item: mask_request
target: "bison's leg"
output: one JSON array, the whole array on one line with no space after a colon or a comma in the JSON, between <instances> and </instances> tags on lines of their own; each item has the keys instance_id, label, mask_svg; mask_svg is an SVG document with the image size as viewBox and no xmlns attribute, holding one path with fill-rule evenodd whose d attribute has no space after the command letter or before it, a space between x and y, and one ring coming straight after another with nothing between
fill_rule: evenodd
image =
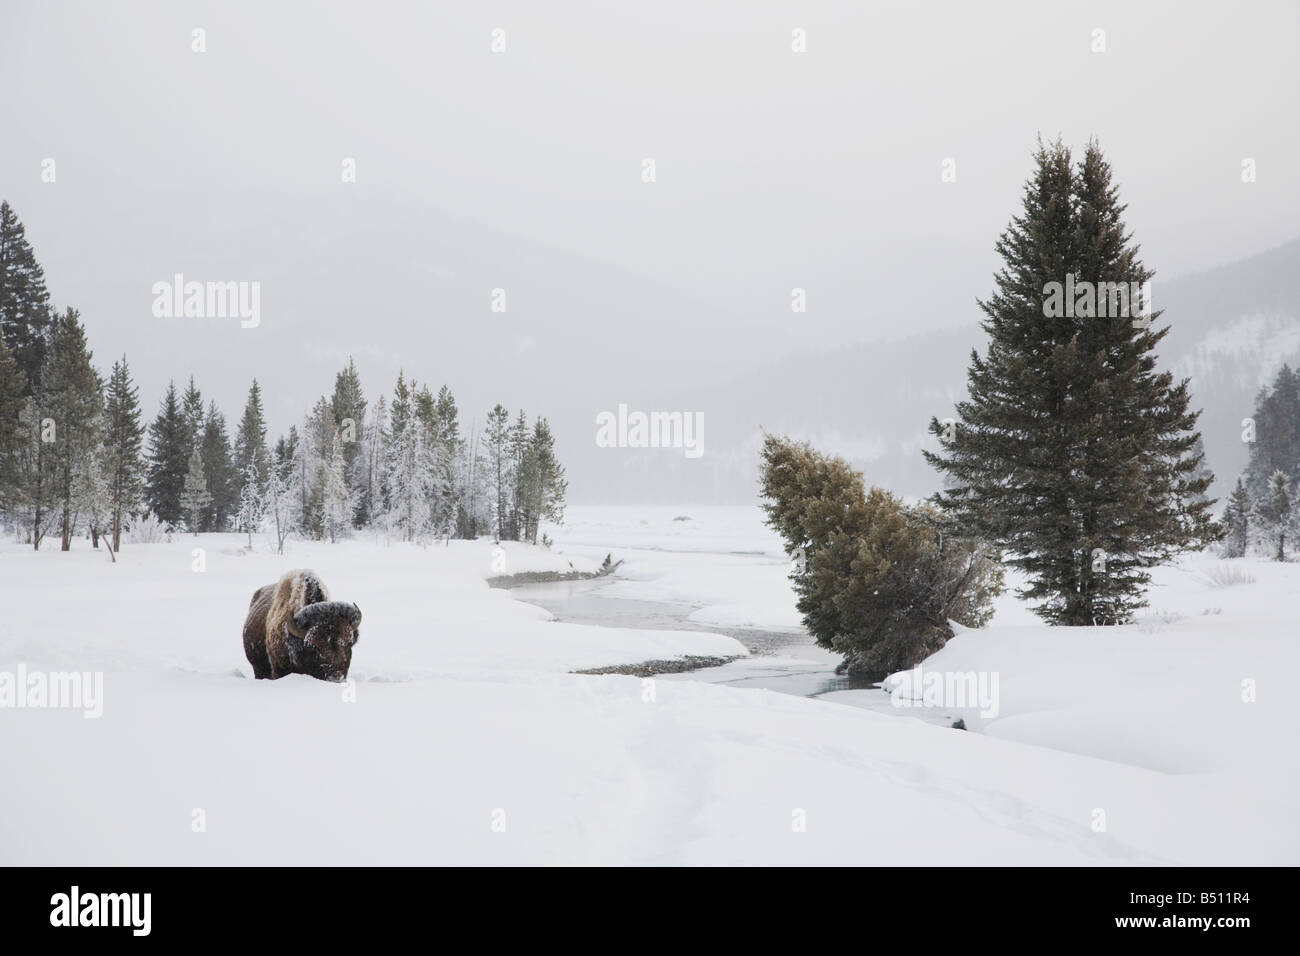
<instances>
[{"instance_id":1,"label":"bison's leg","mask_svg":"<svg viewBox=\"0 0 1300 956\"><path fill-rule=\"evenodd\" d=\"M246 649L246 655L253 668L255 679L268 679L273 677L269 660L264 647L251 650Z\"/></svg>"},{"instance_id":2,"label":"bison's leg","mask_svg":"<svg viewBox=\"0 0 1300 956\"><path fill-rule=\"evenodd\" d=\"M260 589L254 594L244 629L243 635L246 657L252 666L255 679L266 679L273 676L266 646L266 628L265 623L273 588L268 586Z\"/></svg>"},{"instance_id":3,"label":"bison's leg","mask_svg":"<svg viewBox=\"0 0 1300 956\"><path fill-rule=\"evenodd\" d=\"M269 676L273 679L277 679L289 673L295 673L287 644L288 636L286 627L282 626L281 633L277 635L267 635L266 648L269 661Z\"/></svg>"}]
</instances>

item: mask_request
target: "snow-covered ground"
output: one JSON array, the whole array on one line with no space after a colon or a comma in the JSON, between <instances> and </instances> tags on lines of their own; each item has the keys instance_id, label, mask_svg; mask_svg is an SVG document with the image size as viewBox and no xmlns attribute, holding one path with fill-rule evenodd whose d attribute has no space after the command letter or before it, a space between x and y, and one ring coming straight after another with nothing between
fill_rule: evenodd
<instances>
[{"instance_id":1,"label":"snow-covered ground","mask_svg":"<svg viewBox=\"0 0 1300 956\"><path fill-rule=\"evenodd\" d=\"M0 545L0 671L103 671L102 717L87 719L75 709L0 708L0 863L83 864L210 863L630 863L1147 864L1300 863L1300 825L1296 822L1300 753L1293 740L1286 681L1298 672L1300 566L1233 561L1256 580L1223 588L1208 581L1220 562L1200 555L1160 573L1145 622L1117 630L1043 628L1009 595L989 629L963 632L922 668L997 675L997 716L980 718L979 707L954 708L973 733L856 706L880 691L845 691L815 699L673 679L573 675L568 671L682 655L743 655L735 639L702 631L645 631L564 624L483 581L499 572L590 569L609 552L626 562L608 590L625 597L689 604L694 621L779 628L797 626L782 551L755 509L572 509L552 551L484 542L419 547L359 540L334 545L291 541L281 558L262 541L247 555L240 535L205 536L124 548L116 565L81 541L67 554ZM349 686L292 676L276 682L249 680L239 632L252 590L297 565L315 567L339 599L358 602L364 614Z\"/></svg>"}]
</instances>

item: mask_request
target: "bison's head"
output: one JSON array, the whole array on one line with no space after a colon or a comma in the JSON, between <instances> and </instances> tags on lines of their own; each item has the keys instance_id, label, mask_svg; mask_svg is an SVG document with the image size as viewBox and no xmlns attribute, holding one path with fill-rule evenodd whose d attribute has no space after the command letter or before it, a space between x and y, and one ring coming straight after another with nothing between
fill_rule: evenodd
<instances>
[{"instance_id":1,"label":"bison's head","mask_svg":"<svg viewBox=\"0 0 1300 956\"><path fill-rule=\"evenodd\" d=\"M294 672L329 681L342 681L346 679L350 664L353 646L359 638L360 611L358 605L342 602L326 601L308 605L287 622L286 642Z\"/></svg>"}]
</instances>

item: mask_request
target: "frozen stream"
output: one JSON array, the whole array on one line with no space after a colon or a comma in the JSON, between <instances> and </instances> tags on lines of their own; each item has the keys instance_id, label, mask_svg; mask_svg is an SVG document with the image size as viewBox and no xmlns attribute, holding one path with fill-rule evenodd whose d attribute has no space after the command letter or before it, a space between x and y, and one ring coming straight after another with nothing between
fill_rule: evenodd
<instances>
[{"instance_id":1,"label":"frozen stream","mask_svg":"<svg viewBox=\"0 0 1300 956\"><path fill-rule=\"evenodd\" d=\"M672 630L698 630L729 635L744 644L752 656L719 666L656 677L662 680L693 680L816 698L828 697L834 701L895 716L920 719L950 727L953 719L947 714L914 710L902 711L892 705L889 695L868 681L834 673L840 657L821 648L802 630L772 630L699 624L688 617L696 608L691 605L605 596L612 577L592 580L525 584L509 589L516 599L545 608L564 622L626 628Z\"/></svg>"}]
</instances>

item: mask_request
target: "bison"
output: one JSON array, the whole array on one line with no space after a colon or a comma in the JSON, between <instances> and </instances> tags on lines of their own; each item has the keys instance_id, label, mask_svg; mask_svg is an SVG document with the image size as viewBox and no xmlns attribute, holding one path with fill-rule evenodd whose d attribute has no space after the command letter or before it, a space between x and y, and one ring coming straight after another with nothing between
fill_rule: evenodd
<instances>
[{"instance_id":1,"label":"bison","mask_svg":"<svg viewBox=\"0 0 1300 956\"><path fill-rule=\"evenodd\" d=\"M306 569L286 572L277 583L261 587L253 595L243 632L244 648L256 679L277 679L289 673L301 673L318 679L337 682L345 680L350 666L353 647L359 638L360 610L356 604L329 600L328 592L314 572Z\"/></svg>"}]
</instances>

